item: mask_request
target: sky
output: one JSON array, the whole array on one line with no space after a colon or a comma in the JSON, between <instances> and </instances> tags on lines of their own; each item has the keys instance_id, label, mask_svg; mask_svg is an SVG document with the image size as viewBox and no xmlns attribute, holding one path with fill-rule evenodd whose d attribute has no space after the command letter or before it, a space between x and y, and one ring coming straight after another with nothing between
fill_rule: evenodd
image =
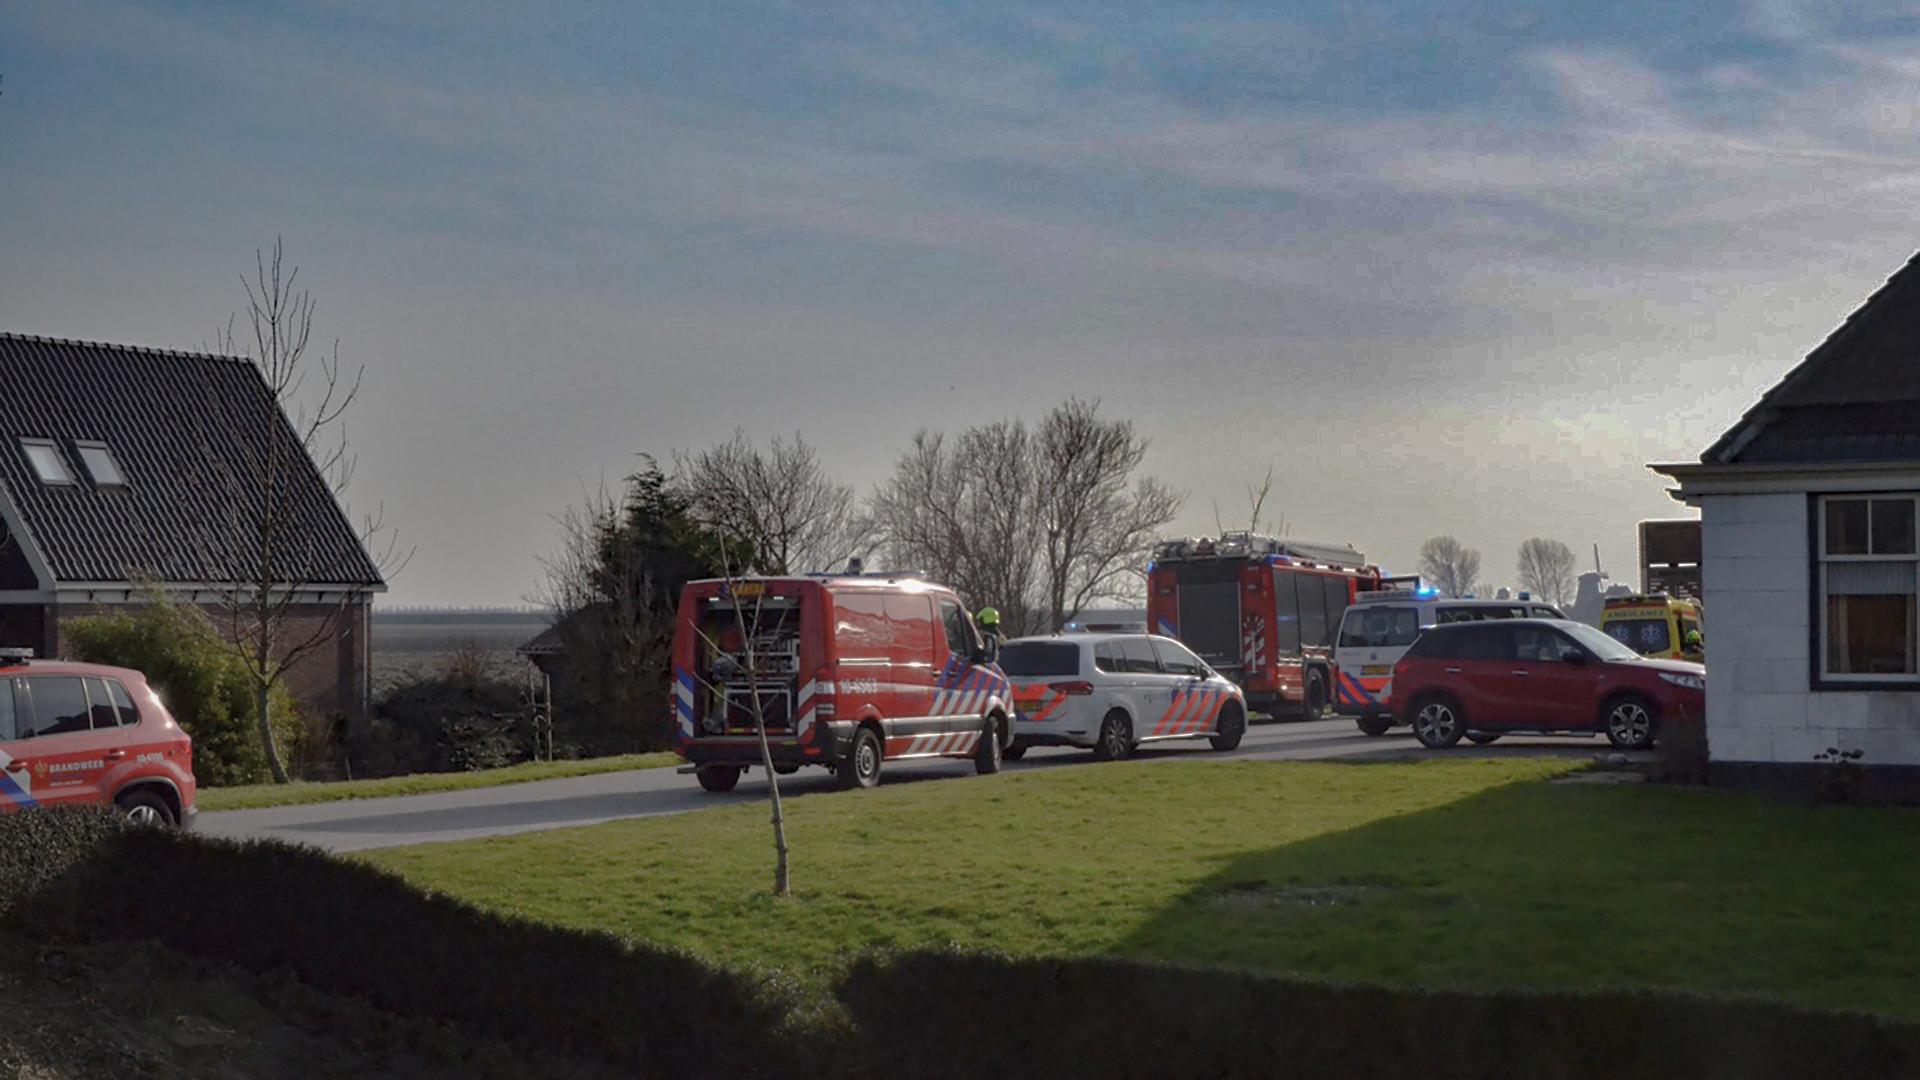
<instances>
[{"instance_id":1,"label":"sky","mask_svg":"<svg viewBox=\"0 0 1920 1080\"><path fill-rule=\"evenodd\" d=\"M641 465L748 435L805 439L831 475L864 494L885 480L915 432L1041 415L1076 395L1151 441L1142 470L1187 496L1172 536L1244 528L1270 471L1263 523L1294 538L1352 544L1392 573L1413 572L1421 541L1445 533L1482 552L1485 580L1510 586L1523 540L1553 538L1632 583L1637 521L1690 515L1646 464L1694 459L1920 247L1920 10L1893 3L1437 0L1276 4L1121 0L1097 3L572 0L12 0L0 5L0 332L202 351L247 303L240 279L277 237L317 306L314 332L364 377L344 429L356 464L345 502L410 554L379 606L509 606L537 599L566 513Z\"/></svg>"}]
</instances>

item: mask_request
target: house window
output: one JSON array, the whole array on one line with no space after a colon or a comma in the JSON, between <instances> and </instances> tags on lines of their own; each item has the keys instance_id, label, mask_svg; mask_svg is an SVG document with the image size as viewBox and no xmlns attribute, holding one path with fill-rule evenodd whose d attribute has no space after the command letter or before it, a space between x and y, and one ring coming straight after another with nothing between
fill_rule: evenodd
<instances>
[{"instance_id":1,"label":"house window","mask_svg":"<svg viewBox=\"0 0 1920 1080\"><path fill-rule=\"evenodd\" d=\"M1850 496L1823 498L1821 505L1819 564L1817 570L1824 678L1840 682L1914 678L1920 671L1916 666L1916 571L1920 558L1916 551L1916 497Z\"/></svg>"},{"instance_id":2,"label":"house window","mask_svg":"<svg viewBox=\"0 0 1920 1080\"><path fill-rule=\"evenodd\" d=\"M75 447L81 462L98 487L125 486L126 478L107 444L100 442L77 442Z\"/></svg>"},{"instance_id":3,"label":"house window","mask_svg":"<svg viewBox=\"0 0 1920 1080\"><path fill-rule=\"evenodd\" d=\"M21 439L21 446L38 478L45 484L69 485L74 483L74 477L55 443L47 439Z\"/></svg>"}]
</instances>

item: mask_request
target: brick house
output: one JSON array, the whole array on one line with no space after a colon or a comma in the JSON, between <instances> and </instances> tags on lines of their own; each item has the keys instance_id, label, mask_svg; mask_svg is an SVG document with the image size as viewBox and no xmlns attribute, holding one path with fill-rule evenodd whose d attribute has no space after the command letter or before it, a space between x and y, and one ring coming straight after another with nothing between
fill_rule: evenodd
<instances>
[{"instance_id":1,"label":"brick house","mask_svg":"<svg viewBox=\"0 0 1920 1080\"><path fill-rule=\"evenodd\" d=\"M313 713L364 722L369 696L371 599L386 588L378 569L254 363L234 358L0 333L0 646L30 648L43 657L66 654L65 621L139 601L142 582L156 582L177 598L200 604L221 624L232 600L255 575L268 487L284 492L285 543L274 543L275 578L295 594L282 637L290 641L325 640L287 671L288 688ZM284 479L276 486L260 479L270 467Z\"/></svg>"},{"instance_id":2,"label":"brick house","mask_svg":"<svg viewBox=\"0 0 1920 1080\"><path fill-rule=\"evenodd\" d=\"M1788 792L1832 782L1843 767L1867 793L1906 799L1920 793L1920 616L1915 612L1920 551L1920 256L1914 257L1693 462L1649 466L1679 483L1673 496L1701 510L1703 602L1707 633L1709 778L1714 784ZM1846 766L1835 766L1828 751L1859 755Z\"/></svg>"}]
</instances>

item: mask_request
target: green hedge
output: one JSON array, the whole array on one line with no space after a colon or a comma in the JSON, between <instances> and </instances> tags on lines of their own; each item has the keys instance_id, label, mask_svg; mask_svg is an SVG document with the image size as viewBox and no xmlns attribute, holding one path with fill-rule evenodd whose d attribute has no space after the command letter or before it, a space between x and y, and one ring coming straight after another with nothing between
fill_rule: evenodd
<instances>
[{"instance_id":1,"label":"green hedge","mask_svg":"<svg viewBox=\"0 0 1920 1080\"><path fill-rule=\"evenodd\" d=\"M265 841L241 844L149 827L100 837L91 859L65 862L67 870L19 902L11 915L18 930L44 938L153 941L184 953L256 973L287 972L322 993L350 995L400 1016L438 1020L519 1045L680 1075L761 1075L792 1059L779 1034L786 1006L751 977L710 968L686 954L492 914L443 896L422 894L397 876L302 845Z\"/></svg>"},{"instance_id":2,"label":"green hedge","mask_svg":"<svg viewBox=\"0 0 1920 1080\"><path fill-rule=\"evenodd\" d=\"M1161 1080L1280 1077L1575 1080L1658 1077L1716 1080L1909 1077L1920 1075L1920 1028L1861 1016L1803 1012L1772 1004L1725 1001L1654 992L1540 993L1423 992L1289 980L1110 959L1025 959L960 952L923 952L859 960L846 973L837 992L876 1058L912 1077L1157 1078Z\"/></svg>"}]
</instances>

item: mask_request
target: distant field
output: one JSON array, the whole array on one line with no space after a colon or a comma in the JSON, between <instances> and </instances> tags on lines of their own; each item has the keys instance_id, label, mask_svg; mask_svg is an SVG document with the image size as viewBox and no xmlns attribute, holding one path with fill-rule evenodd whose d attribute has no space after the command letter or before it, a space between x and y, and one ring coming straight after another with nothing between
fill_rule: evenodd
<instances>
[{"instance_id":1,"label":"distant field","mask_svg":"<svg viewBox=\"0 0 1920 1080\"><path fill-rule=\"evenodd\" d=\"M515 650L551 625L551 613L541 610L478 609L384 611L376 607L372 616L372 680L376 693L398 680L432 674L459 653L478 653L486 656L501 678L517 679L523 676L528 666Z\"/></svg>"}]
</instances>

